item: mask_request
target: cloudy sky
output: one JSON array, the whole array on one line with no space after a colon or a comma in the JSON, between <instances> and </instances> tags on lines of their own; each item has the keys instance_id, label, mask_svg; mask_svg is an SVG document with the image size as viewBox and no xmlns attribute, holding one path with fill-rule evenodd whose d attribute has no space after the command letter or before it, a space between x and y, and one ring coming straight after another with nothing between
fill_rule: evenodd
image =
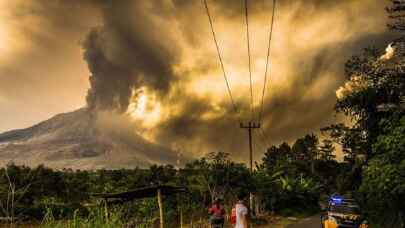
<instances>
[{"instance_id":1,"label":"cloudy sky","mask_svg":"<svg viewBox=\"0 0 405 228\"><path fill-rule=\"evenodd\" d=\"M246 131L239 129L239 120L248 121L251 117L249 105L250 97L246 32L243 0L207 0L234 99L239 111L235 112L232 107L223 78L204 5L201 0L152 0L148 1L76 0L0 0L0 132L17 128L24 128L62 112L68 112L85 106L94 111L106 111L128 116L128 122L148 140L196 155L214 150L220 150L234 154L236 159L244 159L247 146ZM283 141L291 142L298 137L311 132L319 133L319 128L341 120L334 115L333 108L336 99L335 90L344 83L344 62L367 46L385 47L394 36L386 28L387 18L384 8L388 1L362 0L327 1L321 0L277 0L271 51L269 77L263 108L262 133L257 132L255 146L261 152L266 144L277 144ZM272 0L249 0L249 17L254 109L254 119L258 116L265 68L268 37L272 8Z\"/></svg>"}]
</instances>

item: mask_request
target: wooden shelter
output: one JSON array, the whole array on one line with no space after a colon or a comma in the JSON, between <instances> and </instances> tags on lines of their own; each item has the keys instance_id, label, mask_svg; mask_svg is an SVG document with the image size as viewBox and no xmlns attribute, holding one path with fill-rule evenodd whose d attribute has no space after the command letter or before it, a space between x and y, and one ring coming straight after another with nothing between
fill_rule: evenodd
<instances>
[{"instance_id":1,"label":"wooden shelter","mask_svg":"<svg viewBox=\"0 0 405 228\"><path fill-rule=\"evenodd\" d=\"M159 185L155 186L144 187L140 188L129 191L117 193L93 193L89 195L100 198L103 198L107 205L118 204L123 203L137 199L156 197L158 202L160 219L160 227L163 228L164 226L164 217L162 197L164 195L170 195L178 193L184 193L188 192L186 188L182 187L167 185Z\"/></svg>"}]
</instances>

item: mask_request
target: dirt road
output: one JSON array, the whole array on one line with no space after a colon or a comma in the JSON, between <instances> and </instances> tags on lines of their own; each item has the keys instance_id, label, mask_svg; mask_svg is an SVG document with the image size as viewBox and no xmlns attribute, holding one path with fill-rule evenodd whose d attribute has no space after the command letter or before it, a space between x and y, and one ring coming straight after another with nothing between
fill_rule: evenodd
<instances>
[{"instance_id":1,"label":"dirt road","mask_svg":"<svg viewBox=\"0 0 405 228\"><path fill-rule=\"evenodd\" d=\"M295 224L289 226L286 228L319 228L321 227L320 218L320 214L318 214L311 217L307 218L301 220Z\"/></svg>"}]
</instances>

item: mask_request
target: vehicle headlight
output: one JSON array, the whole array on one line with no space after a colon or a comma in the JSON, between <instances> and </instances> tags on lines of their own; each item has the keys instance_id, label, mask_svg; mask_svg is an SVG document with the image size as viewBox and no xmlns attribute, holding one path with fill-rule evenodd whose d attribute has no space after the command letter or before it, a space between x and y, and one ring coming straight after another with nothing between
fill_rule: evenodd
<instances>
[{"instance_id":1,"label":"vehicle headlight","mask_svg":"<svg viewBox=\"0 0 405 228\"><path fill-rule=\"evenodd\" d=\"M328 220L336 224L338 224L338 221L335 217L331 216L330 216L329 215Z\"/></svg>"},{"instance_id":2,"label":"vehicle headlight","mask_svg":"<svg viewBox=\"0 0 405 228\"><path fill-rule=\"evenodd\" d=\"M360 224L360 228L368 228L368 222L369 221L365 220Z\"/></svg>"}]
</instances>

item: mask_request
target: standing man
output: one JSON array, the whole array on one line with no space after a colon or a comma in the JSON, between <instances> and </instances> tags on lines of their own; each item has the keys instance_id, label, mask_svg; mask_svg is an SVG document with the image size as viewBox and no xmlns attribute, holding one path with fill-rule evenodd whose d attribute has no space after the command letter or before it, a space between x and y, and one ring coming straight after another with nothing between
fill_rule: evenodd
<instances>
[{"instance_id":1,"label":"standing man","mask_svg":"<svg viewBox=\"0 0 405 228\"><path fill-rule=\"evenodd\" d=\"M235 204L236 217L236 221L235 228L248 228L248 218L247 220L248 211L247 207L245 205L244 201L246 197L246 194L242 193L238 194L238 201L236 205Z\"/></svg>"}]
</instances>

